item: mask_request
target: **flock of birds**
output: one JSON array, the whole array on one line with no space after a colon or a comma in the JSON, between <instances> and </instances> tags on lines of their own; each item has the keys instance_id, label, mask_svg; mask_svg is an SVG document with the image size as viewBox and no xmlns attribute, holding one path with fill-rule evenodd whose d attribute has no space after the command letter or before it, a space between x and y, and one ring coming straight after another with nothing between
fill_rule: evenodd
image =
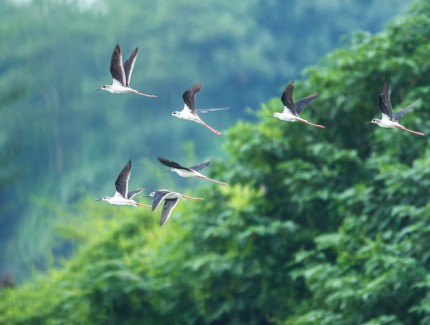
<instances>
[{"instance_id":1,"label":"flock of birds","mask_svg":"<svg viewBox=\"0 0 430 325\"><path fill-rule=\"evenodd\" d=\"M116 191L113 197L105 196L99 199L115 205L127 205L139 207L149 207L154 211L164 201L160 222L160 227L167 221L180 199L204 200L202 198L189 196L176 192L164 189L160 189L149 194L152 199L152 205L146 205L137 202L132 198L146 189L144 187L130 192L128 188L132 163L130 159L118 176L115 182ZM130 87L131 77L137 56L138 48L133 51L127 60L123 64L120 46L116 45L112 54L110 69L113 81L111 85L104 85L99 89L114 93L130 93L152 98L157 96L140 92ZM382 114L382 119L373 118L370 122L384 128L396 128L419 135L424 136L424 133L411 130L399 124L399 120L409 111L420 103L421 99L415 101L395 114L393 112L390 97L390 89L388 81L385 81L379 96L379 107ZM294 84L292 80L286 87L280 98L284 106L283 112L274 112L272 116L281 120L291 122L299 122L320 128L326 128L322 125L312 123L299 116L306 106L312 102L319 94L314 93L296 102L293 99ZM171 116L192 121L201 124L217 135L222 134L206 123L200 118L200 114L227 109L229 107L202 109L195 109L195 95L201 88L202 84L198 83L186 90L183 95L184 106L182 110L172 112ZM211 160L189 167L185 167L176 162L158 156L159 162L171 169L168 169L182 177L196 177L223 185L227 185L226 183L212 179L199 172L210 164Z\"/></svg>"}]
</instances>

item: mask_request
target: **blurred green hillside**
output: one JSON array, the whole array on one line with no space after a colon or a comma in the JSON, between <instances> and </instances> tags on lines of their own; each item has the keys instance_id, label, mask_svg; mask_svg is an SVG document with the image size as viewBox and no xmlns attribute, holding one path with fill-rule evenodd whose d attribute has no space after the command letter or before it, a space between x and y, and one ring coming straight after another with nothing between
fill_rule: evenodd
<instances>
[{"instance_id":1,"label":"blurred green hillside","mask_svg":"<svg viewBox=\"0 0 430 325\"><path fill-rule=\"evenodd\" d=\"M296 82L295 99L319 90L320 96L304 111L303 116L327 127L323 130L300 124L285 123L267 116L283 108L278 95L264 104L253 115L256 121L237 121L225 134L223 158L211 165L211 176L228 182L229 186L209 186L189 187L189 193L204 197L204 202L181 201L164 228L158 228L159 210L152 214L148 210L130 209L98 204L88 194L70 201L69 205L61 205L36 198L33 202L58 216L55 231L69 245L79 245L72 258L42 274L36 273L32 280L16 288L6 288L0 291L0 324L240 324L337 325L428 324L430 320L430 264L429 259L430 203L430 158L427 138L396 130L384 129L366 123L379 114L378 95L383 82L390 79L392 90L391 98L395 111L420 97L423 103L402 119L404 126L430 134L430 84L428 78L430 71L430 4L425 0L415 2L409 14L395 19L380 33L374 35L364 32L356 33L343 47L328 54L317 64L306 69L306 80ZM200 158L200 151L188 147L189 161ZM136 162L134 172L136 185L142 174ZM115 177L119 166L113 166L114 174L102 178L97 184ZM201 144L221 141L212 135ZM105 110L114 110L113 101ZM144 101L130 96L130 101Z\"/></svg>"}]
</instances>

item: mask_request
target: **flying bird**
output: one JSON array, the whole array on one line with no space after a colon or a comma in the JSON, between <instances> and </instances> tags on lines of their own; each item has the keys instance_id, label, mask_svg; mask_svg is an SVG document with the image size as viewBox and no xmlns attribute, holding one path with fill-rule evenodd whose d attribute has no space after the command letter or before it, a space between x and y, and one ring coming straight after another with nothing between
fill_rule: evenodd
<instances>
[{"instance_id":1,"label":"flying bird","mask_svg":"<svg viewBox=\"0 0 430 325\"><path fill-rule=\"evenodd\" d=\"M118 44L117 44L113 51L111 61L110 70L113 80L112 85L104 85L99 89L107 91L111 93L132 93L144 96L153 98L158 96L142 93L131 88L130 87L130 82L138 51L138 47L137 46L123 65L121 50Z\"/></svg>"},{"instance_id":2,"label":"flying bird","mask_svg":"<svg viewBox=\"0 0 430 325\"><path fill-rule=\"evenodd\" d=\"M132 199L134 196L144 191L144 188L139 189L132 191L128 192L128 185L130 177L131 171L131 158L124 167L116 179L115 184L116 191L113 197L104 196L96 201L102 200L114 205L125 205L138 206L151 207L151 206L138 203Z\"/></svg>"},{"instance_id":3,"label":"flying bird","mask_svg":"<svg viewBox=\"0 0 430 325\"><path fill-rule=\"evenodd\" d=\"M195 108L195 96L197 92L201 89L203 83L199 83L186 90L183 94L184 107L183 107L182 111L175 111L171 113L171 117L172 116L182 119L190 120L198 123L204 126L216 134L220 136L221 132L215 129L204 122L199 116L199 114L207 113L213 111L223 110L229 107L222 108L204 109L199 110Z\"/></svg>"},{"instance_id":4,"label":"flying bird","mask_svg":"<svg viewBox=\"0 0 430 325\"><path fill-rule=\"evenodd\" d=\"M299 116L306 106L318 96L318 93L314 93L309 96L302 99L296 102L295 103L293 99L294 83L292 80L286 87L281 97L284 107L284 111L280 113L281 112L275 112L272 116L284 121L293 122L300 122L304 123L320 128L325 128L324 126L312 123L304 119Z\"/></svg>"},{"instance_id":5,"label":"flying bird","mask_svg":"<svg viewBox=\"0 0 430 325\"><path fill-rule=\"evenodd\" d=\"M201 170L208 166L211 162L212 161L208 160L202 163L195 165L191 167L185 167L173 161L166 159L167 158L158 157L158 160L164 165L168 167L170 167L170 171L177 173L179 176L187 178L190 177L196 177L224 185L228 185L226 183L222 182L209 178L206 176L200 173L200 169Z\"/></svg>"},{"instance_id":6,"label":"flying bird","mask_svg":"<svg viewBox=\"0 0 430 325\"><path fill-rule=\"evenodd\" d=\"M178 203L180 198L187 199L199 200L203 200L203 198L194 197L188 196L175 192L163 189L161 189L156 191L149 194L149 196L153 198L152 202L152 206L151 208L153 212L161 203L164 199L164 203L161 215L160 222L160 228L165 223Z\"/></svg>"},{"instance_id":7,"label":"flying bird","mask_svg":"<svg viewBox=\"0 0 430 325\"><path fill-rule=\"evenodd\" d=\"M419 135L424 136L424 133L411 130L399 124L398 122L406 113L412 109L421 102L421 98L415 101L399 111L399 112L393 115L391 102L390 97L390 88L387 80L383 85L381 92L379 96L379 107L381 111L382 115L382 119L373 118L370 123L373 123L385 128L396 128L410 132Z\"/></svg>"}]
</instances>

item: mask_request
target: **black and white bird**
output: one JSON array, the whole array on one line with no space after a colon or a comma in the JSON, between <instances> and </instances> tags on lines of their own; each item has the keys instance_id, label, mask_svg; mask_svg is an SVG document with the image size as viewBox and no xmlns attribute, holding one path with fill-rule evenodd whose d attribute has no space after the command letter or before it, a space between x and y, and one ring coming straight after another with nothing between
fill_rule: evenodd
<instances>
[{"instance_id":1,"label":"black and white bird","mask_svg":"<svg viewBox=\"0 0 430 325\"><path fill-rule=\"evenodd\" d=\"M398 122L406 113L412 109L418 104L420 103L421 99L415 101L395 114L393 114L391 102L390 97L390 88L387 80L383 85L382 89L379 96L379 107L381 111L382 115L382 119L373 118L370 123L374 123L381 127L386 128L397 128L403 130L422 136L424 136L424 133L411 130L399 124Z\"/></svg>"},{"instance_id":2,"label":"black and white bird","mask_svg":"<svg viewBox=\"0 0 430 325\"><path fill-rule=\"evenodd\" d=\"M195 165L191 167L185 167L175 162L162 157L158 157L158 160L164 165L168 167L170 167L170 171L177 173L179 176L187 178L192 177L196 177L224 185L228 185L226 183L212 179L200 173L201 170L208 166L211 162L212 161L208 160L202 163Z\"/></svg>"},{"instance_id":3,"label":"black and white bird","mask_svg":"<svg viewBox=\"0 0 430 325\"><path fill-rule=\"evenodd\" d=\"M199 109L195 109L195 96L197 92L201 89L203 83L199 83L186 90L183 94L184 107L183 107L182 111L175 111L171 113L171 116L196 122L204 126L219 136L222 133L207 124L200 118L199 114L207 113L209 112L221 110L228 109L228 107L220 108Z\"/></svg>"},{"instance_id":4,"label":"black and white bird","mask_svg":"<svg viewBox=\"0 0 430 325\"><path fill-rule=\"evenodd\" d=\"M130 159L124 167L116 179L115 184L116 191L113 197L104 196L96 201L102 200L114 205L129 205L137 207L138 206L151 207L151 206L138 203L132 199L134 196L144 191L145 188L138 189L133 191L128 192L128 185L130 177L131 171L131 167L132 163Z\"/></svg>"},{"instance_id":5,"label":"black and white bird","mask_svg":"<svg viewBox=\"0 0 430 325\"><path fill-rule=\"evenodd\" d=\"M123 65L121 50L118 44L117 44L113 51L111 59L110 70L113 80L112 85L104 85L99 89L107 91L111 93L132 93L144 96L153 98L158 96L142 93L130 87L130 82L138 51L138 47L137 46Z\"/></svg>"},{"instance_id":6,"label":"black and white bird","mask_svg":"<svg viewBox=\"0 0 430 325\"><path fill-rule=\"evenodd\" d=\"M304 119L299 116L306 106L318 96L318 93L314 93L296 102L295 103L293 99L294 83L292 80L286 87L281 97L284 107L283 112L275 112L272 116L284 121L293 122L300 122L304 123L320 128L325 128L324 126L312 123Z\"/></svg>"},{"instance_id":7,"label":"black and white bird","mask_svg":"<svg viewBox=\"0 0 430 325\"><path fill-rule=\"evenodd\" d=\"M176 206L181 198L185 199L202 200L204 198L193 197L185 195L165 189L161 189L156 191L149 194L149 196L153 198L152 202L152 206L151 208L153 212L161 203L164 199L164 203L161 215L160 222L160 228L165 223L170 216L173 210Z\"/></svg>"}]
</instances>

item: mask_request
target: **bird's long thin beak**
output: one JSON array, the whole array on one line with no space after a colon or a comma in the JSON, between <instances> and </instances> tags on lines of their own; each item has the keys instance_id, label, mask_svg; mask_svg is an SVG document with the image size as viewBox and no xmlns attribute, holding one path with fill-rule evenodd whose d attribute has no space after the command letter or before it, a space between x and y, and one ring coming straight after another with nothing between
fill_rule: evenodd
<instances>
[{"instance_id":1,"label":"bird's long thin beak","mask_svg":"<svg viewBox=\"0 0 430 325\"><path fill-rule=\"evenodd\" d=\"M102 89L100 88L96 89L93 91L100 91Z\"/></svg>"},{"instance_id":2,"label":"bird's long thin beak","mask_svg":"<svg viewBox=\"0 0 430 325\"><path fill-rule=\"evenodd\" d=\"M96 199L96 201L101 201L103 199L99 198L101 199Z\"/></svg>"}]
</instances>

